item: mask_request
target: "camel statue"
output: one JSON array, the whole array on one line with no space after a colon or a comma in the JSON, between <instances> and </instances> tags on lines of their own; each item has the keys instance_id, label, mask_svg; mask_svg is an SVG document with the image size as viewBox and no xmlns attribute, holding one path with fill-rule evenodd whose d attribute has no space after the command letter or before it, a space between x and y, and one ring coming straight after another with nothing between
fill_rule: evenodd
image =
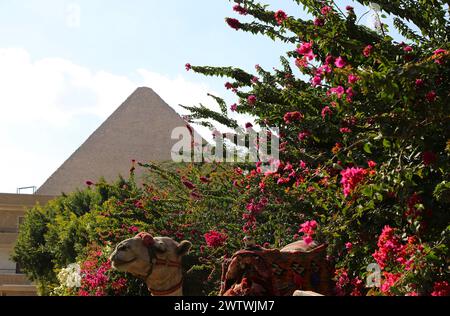
<instances>
[{"instance_id":1,"label":"camel statue","mask_svg":"<svg viewBox=\"0 0 450 316\"><path fill-rule=\"evenodd\" d=\"M192 245L190 241L183 241L179 243L168 237L154 237L147 233L140 233L133 238L127 239L119 243L110 257L113 268L119 271L132 273L131 274L144 280L152 296L183 296L183 284L182 257L188 253Z\"/></svg>"}]
</instances>

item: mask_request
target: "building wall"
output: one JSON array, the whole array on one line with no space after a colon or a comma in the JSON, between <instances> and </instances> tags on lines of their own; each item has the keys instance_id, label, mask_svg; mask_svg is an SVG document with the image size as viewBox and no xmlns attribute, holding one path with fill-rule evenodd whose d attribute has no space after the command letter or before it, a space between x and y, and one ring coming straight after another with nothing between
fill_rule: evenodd
<instances>
[{"instance_id":1,"label":"building wall","mask_svg":"<svg viewBox=\"0 0 450 316\"><path fill-rule=\"evenodd\" d=\"M16 263L10 260L11 254L18 236L19 219L24 217L26 210L32 207L38 203L44 205L50 200L56 198L52 196L24 195L12 194L4 194L0 193L0 296L5 295L36 295L36 290L29 280L26 279L25 275L16 273Z\"/></svg>"}]
</instances>

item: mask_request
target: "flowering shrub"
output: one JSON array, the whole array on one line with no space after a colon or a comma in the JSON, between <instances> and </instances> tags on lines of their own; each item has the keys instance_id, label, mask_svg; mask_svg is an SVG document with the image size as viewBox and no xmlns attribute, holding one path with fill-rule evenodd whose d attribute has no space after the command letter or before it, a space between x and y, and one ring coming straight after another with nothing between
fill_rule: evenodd
<instances>
[{"instance_id":1,"label":"flowering shrub","mask_svg":"<svg viewBox=\"0 0 450 316\"><path fill-rule=\"evenodd\" d=\"M271 72L256 64L254 73L231 67L204 67L187 64L185 69L210 76L228 77L225 87L235 93L237 100L229 107L232 112L255 116L257 125L268 128L279 127L280 159L272 162L274 169L264 173L260 163L188 165L140 165L149 171L142 187L137 187L132 173L129 180L121 180L114 184L92 182L87 189L60 198L43 207L38 206L28 212L17 243L14 257L45 294L61 286L64 280L58 280L57 273L76 261L81 267L81 288L68 294L107 295L147 294L141 281L129 275L113 274L107 260L107 249L140 230L192 241L193 269L204 294L216 294L220 286L220 271L222 260L243 247L243 238L247 236L266 247L281 247L301 238L307 243L314 241L328 244L328 259L335 267L336 295L449 295L448 264L450 237L449 213L450 195L450 131L448 127L450 82L449 25L444 6L439 2L379 1L380 8L393 16L396 28L405 41L398 43L390 36L388 26L382 23L376 32L360 25L353 8L340 9L331 1L300 1L315 18L311 21L298 19L282 11L273 12L255 1L241 0L234 7L235 13L254 20L248 23L227 17L226 22L232 29L265 35L292 45L278 68ZM238 122L228 116L225 101L217 97L223 111L219 113L200 107L190 107L192 122L217 121L229 127L239 126ZM381 281L378 287L365 287L374 275L366 268L374 262L379 266ZM417 26L411 30L404 18Z\"/></svg>"}]
</instances>

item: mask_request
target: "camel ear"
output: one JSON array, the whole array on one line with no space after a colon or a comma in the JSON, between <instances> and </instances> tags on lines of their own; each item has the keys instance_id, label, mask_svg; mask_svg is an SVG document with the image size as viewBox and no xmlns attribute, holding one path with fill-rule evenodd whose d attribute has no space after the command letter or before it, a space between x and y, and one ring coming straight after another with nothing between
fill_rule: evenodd
<instances>
[{"instance_id":1,"label":"camel ear","mask_svg":"<svg viewBox=\"0 0 450 316\"><path fill-rule=\"evenodd\" d=\"M177 255L179 256L183 256L187 254L192 246L192 243L188 241L185 240L180 243L177 248Z\"/></svg>"}]
</instances>

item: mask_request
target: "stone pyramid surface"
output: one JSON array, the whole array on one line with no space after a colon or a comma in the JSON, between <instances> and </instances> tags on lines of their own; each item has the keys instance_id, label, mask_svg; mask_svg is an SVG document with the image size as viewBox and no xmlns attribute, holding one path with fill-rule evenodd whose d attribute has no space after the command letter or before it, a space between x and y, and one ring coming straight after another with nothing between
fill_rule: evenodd
<instances>
[{"instance_id":1,"label":"stone pyramid surface","mask_svg":"<svg viewBox=\"0 0 450 316\"><path fill-rule=\"evenodd\" d=\"M68 193L86 186L86 181L95 181L102 177L109 181L115 181L119 175L128 177L132 159L140 162L157 161L170 161L172 147L178 140L171 140L172 130L177 127L186 127L186 122L150 88L142 87L136 90L53 174L35 193L42 195L59 195L63 192ZM137 176L139 176L139 171L142 167L137 169Z\"/></svg>"}]
</instances>

